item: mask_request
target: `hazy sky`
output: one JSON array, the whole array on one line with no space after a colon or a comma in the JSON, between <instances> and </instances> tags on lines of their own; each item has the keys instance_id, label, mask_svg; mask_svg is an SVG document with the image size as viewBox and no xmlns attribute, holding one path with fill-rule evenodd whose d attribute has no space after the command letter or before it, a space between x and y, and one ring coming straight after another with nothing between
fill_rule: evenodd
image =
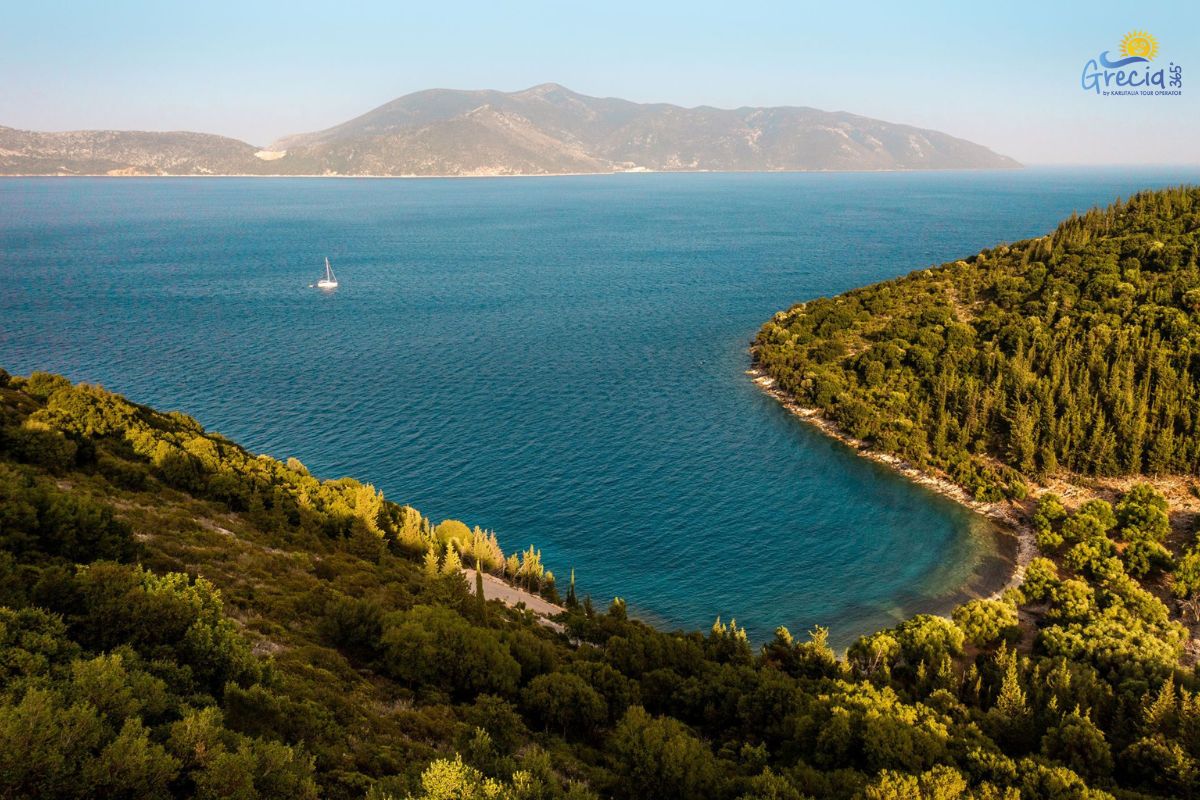
<instances>
[{"instance_id":1,"label":"hazy sky","mask_svg":"<svg viewBox=\"0 0 1200 800\"><path fill-rule=\"evenodd\" d=\"M934 128L981 143L1028 163L1199 163L1200 149L1200 2L1009 2L843 2L589 3L421 2L228 2L10 0L0 20L0 125L41 130L96 128L207 131L264 144L285 134L325 128L408 92L433 87L519 89L551 80L587 94L691 105L806 105ZM1102 50L1118 51L1121 37L1134 28L1156 35L1161 50L1154 66L1183 65L1184 93L1181 97L1098 97L1080 89L1082 66Z\"/></svg>"}]
</instances>

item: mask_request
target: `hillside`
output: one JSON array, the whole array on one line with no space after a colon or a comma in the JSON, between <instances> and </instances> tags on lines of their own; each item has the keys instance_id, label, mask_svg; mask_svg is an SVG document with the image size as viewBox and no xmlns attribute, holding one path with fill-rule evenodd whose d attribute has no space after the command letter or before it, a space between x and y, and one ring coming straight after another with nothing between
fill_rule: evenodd
<instances>
[{"instance_id":1,"label":"hillside","mask_svg":"<svg viewBox=\"0 0 1200 800\"><path fill-rule=\"evenodd\" d=\"M916 465L942 471L982 501L1024 497L1031 484L1062 478L1081 480L1143 476L1200 476L1200 325L1200 188L1182 188L1141 194L1067 220L1047 236L989 249L971 257L831 298L813 300L780 313L761 329L754 346L755 364L801 404L818 410L847 434Z\"/></svg>"},{"instance_id":2,"label":"hillside","mask_svg":"<svg viewBox=\"0 0 1200 800\"><path fill-rule=\"evenodd\" d=\"M100 131L37 133L0 127L0 174L182 174L405 176L534 175L630 171L692 171L889 170L1018 167L1016 162L979 145L938 132L885 122L851 114L795 107L721 109L640 103L581 95L553 83L518 92L430 90L407 95L324 131L285 137L264 150L232 139L201 134Z\"/></svg>"},{"instance_id":3,"label":"hillside","mask_svg":"<svg viewBox=\"0 0 1200 800\"><path fill-rule=\"evenodd\" d=\"M267 171L265 162L254 156L257 148L234 139L207 134L182 132L82 131L59 133L42 133L17 130L0 126L0 175L102 175L106 174L169 175L259 174Z\"/></svg>"},{"instance_id":4,"label":"hillside","mask_svg":"<svg viewBox=\"0 0 1200 800\"><path fill-rule=\"evenodd\" d=\"M555 600L562 592L533 549L506 557L494 535L451 520L436 524L353 479L318 480L298 462L254 455L180 413L160 413L100 389L42 373L19 379L0 370L0 797L303 798L583 800L594 797L728 800L826 798L1106 798L1195 797L1200 764L1200 678L1182 661L1189 638L1174 608L1194 613L1200 601L1200 545L1161 541L1172 510L1149 486L1133 487L1114 507L1100 501L1069 513L1051 496L1038 507L1049 557L1031 563L1021 590L961 606L950 620L922 615L860 640L839 660L819 627L802 641L783 629L757 650L733 620L701 633L663 633L627 617L620 599L601 610L569 588L555 624L471 593L461 565L473 565Z\"/></svg>"},{"instance_id":5,"label":"hillside","mask_svg":"<svg viewBox=\"0 0 1200 800\"><path fill-rule=\"evenodd\" d=\"M664 103L648 104L582 95L553 83L518 92L433 90L406 95L347 122L316 133L286 137L269 148L289 153L281 162L291 159L348 174L517 174L629 170L680 171L708 170L725 171L936 169L1019 166L1015 162L975 144L937 132L852 115L797 107L720 109L709 107L685 108Z\"/></svg>"}]
</instances>

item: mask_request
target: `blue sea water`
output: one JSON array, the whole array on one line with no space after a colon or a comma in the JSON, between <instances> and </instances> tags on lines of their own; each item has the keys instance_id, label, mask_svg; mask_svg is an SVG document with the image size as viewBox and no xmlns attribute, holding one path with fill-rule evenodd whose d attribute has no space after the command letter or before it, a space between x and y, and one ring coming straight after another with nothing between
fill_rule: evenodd
<instances>
[{"instance_id":1,"label":"blue sea water","mask_svg":"<svg viewBox=\"0 0 1200 800\"><path fill-rule=\"evenodd\" d=\"M1003 569L1003 542L987 522L823 437L757 390L746 375L748 345L757 328L778 309L1045 232L1064 216L1143 188L1200 180L1196 168L1042 169L988 172L844 174L697 174L458 180L252 179L0 179L0 366L20 375L41 368L105 386L155 406L183 410L254 450L299 458L320 476L354 475L437 519L451 517L495 529L507 550L537 545L562 582L574 566L581 588L602 602L621 594L642 617L666 627L706 627L718 615L738 618L760 639L776 626L828 625L837 644L917 610L943 610L966 582ZM328 254L342 283L333 294L310 289Z\"/></svg>"}]
</instances>

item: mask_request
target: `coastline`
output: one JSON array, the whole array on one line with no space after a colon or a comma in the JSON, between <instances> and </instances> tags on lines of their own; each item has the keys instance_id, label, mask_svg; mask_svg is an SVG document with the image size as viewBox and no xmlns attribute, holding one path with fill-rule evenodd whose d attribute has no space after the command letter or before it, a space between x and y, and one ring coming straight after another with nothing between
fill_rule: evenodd
<instances>
[{"instance_id":1,"label":"coastline","mask_svg":"<svg viewBox=\"0 0 1200 800\"><path fill-rule=\"evenodd\" d=\"M1000 533L1016 540L1010 575L999 586L982 586L981 596L997 600L1007 589L1018 587L1023 580L1026 567L1038 553L1034 529L1020 512L1019 507L1009 502L986 503L978 501L968 495L965 490L947 478L916 467L901 457L872 449L868 443L848 435L818 409L804 406L776 386L774 379L756 366L751 366L745 373L762 392L776 400L791 414L817 428L826 435L852 448L858 455L888 467L914 483L947 498L995 523Z\"/></svg>"},{"instance_id":2,"label":"coastline","mask_svg":"<svg viewBox=\"0 0 1200 800\"><path fill-rule=\"evenodd\" d=\"M878 174L969 172L987 172L999 170L1023 170L1025 165L1011 166L850 169L710 170L660 170L645 168L588 172L506 173L493 172L444 174L407 174L273 173L135 173L120 171L101 173L14 173L0 174L0 178L272 178L296 178L363 179L377 180L519 178L584 177L590 176L704 174L744 175L763 174Z\"/></svg>"}]
</instances>

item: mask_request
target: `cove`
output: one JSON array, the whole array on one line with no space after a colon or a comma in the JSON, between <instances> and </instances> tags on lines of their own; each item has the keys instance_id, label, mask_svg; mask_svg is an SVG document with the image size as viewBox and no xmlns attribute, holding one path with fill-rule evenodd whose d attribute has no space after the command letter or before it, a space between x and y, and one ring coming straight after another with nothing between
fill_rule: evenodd
<instances>
[{"instance_id":1,"label":"cove","mask_svg":"<svg viewBox=\"0 0 1200 800\"><path fill-rule=\"evenodd\" d=\"M917 611L947 609L965 585L983 586L1003 574L1009 553L989 522L865 459L792 417L746 377L748 343L761 323L786 306L971 254L982 248L1048 231L1062 216L1140 189L1197 180L1196 170L1038 169L956 173L631 175L477 180L189 179L0 179L0 366L18 374L41 368L93 382L159 407L181 409L254 450L299 458L319 476L355 475L436 519L452 517L496 529L506 550L536 544L561 581L574 566L582 590L601 602L621 594L643 618L666 627L707 627L717 615L736 618L759 640L781 623L796 631L828 625L835 645ZM328 255L342 285L328 295L310 289Z\"/></svg>"}]
</instances>

